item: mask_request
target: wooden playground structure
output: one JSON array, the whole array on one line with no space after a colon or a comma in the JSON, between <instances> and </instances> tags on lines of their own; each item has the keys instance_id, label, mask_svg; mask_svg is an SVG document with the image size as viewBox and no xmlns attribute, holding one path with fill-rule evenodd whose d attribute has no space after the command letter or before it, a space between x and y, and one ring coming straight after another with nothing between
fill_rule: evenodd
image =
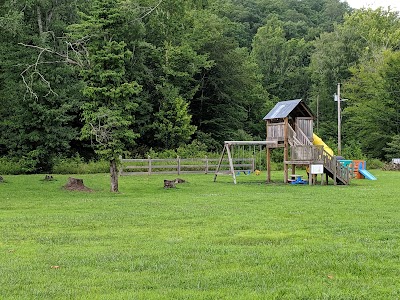
<instances>
[{"instance_id":1,"label":"wooden playground structure","mask_svg":"<svg viewBox=\"0 0 400 300\"><path fill-rule=\"evenodd\" d=\"M214 178L215 182L219 173L219 168L226 152L230 167L230 173L233 177L233 180L236 185L236 176L232 161L231 147L237 145L265 145L266 158L267 182L271 182L271 153L274 149L283 148L284 183L289 183L291 182L300 183L299 175L296 175L296 167L301 166L306 166L309 174L308 181L301 181L304 183L315 184L317 175L321 175L321 180L324 184L323 174L326 178L325 184L328 184L328 178L332 178L335 185L349 185L351 176L349 168L341 163L339 159L327 150L324 143L320 144L314 143L313 124L314 116L306 104L300 99L278 102L275 106L263 119L266 123L266 141L226 141L221 156ZM289 167L291 167L291 174L289 174Z\"/></svg>"}]
</instances>

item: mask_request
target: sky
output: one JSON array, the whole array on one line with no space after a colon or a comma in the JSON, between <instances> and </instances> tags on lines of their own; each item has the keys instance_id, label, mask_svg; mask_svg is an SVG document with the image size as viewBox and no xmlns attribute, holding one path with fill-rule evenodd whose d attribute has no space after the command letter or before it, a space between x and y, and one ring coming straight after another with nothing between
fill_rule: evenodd
<instances>
[{"instance_id":1,"label":"sky","mask_svg":"<svg viewBox=\"0 0 400 300\"><path fill-rule=\"evenodd\" d=\"M375 9L380 6L387 8L389 5L393 11L394 10L400 11L400 1L398 0L379 0L381 1L375 0L347 0L348 3L351 7L356 8L368 7L374 9Z\"/></svg>"}]
</instances>

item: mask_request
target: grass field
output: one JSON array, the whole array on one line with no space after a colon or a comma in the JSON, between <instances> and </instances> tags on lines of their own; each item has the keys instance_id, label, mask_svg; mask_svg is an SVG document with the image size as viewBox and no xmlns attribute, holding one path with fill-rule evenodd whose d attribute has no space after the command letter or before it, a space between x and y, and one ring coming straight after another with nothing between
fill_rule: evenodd
<instances>
[{"instance_id":1,"label":"grass field","mask_svg":"<svg viewBox=\"0 0 400 300\"><path fill-rule=\"evenodd\" d=\"M163 190L163 179L175 179L175 175L163 176L120 177L120 194L109 194L109 176L105 174L79 175L94 192L69 192L61 188L67 181L67 176L55 174L56 181L43 182L44 175L6 176L0 188L0 299L400 299L400 172L372 171L378 181L354 180L350 186L300 186L256 183L261 178L254 175L238 177L238 185L232 185L230 177L219 177L215 184L212 175L191 175L179 176L188 181L174 189ZM284 176L279 172L274 174L274 178L281 180Z\"/></svg>"}]
</instances>

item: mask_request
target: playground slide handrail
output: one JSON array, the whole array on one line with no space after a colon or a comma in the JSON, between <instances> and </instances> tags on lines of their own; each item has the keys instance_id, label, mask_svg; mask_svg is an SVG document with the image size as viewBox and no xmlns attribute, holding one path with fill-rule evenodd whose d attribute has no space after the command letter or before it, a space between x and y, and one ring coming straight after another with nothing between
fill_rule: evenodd
<instances>
[{"instance_id":1,"label":"playground slide handrail","mask_svg":"<svg viewBox=\"0 0 400 300\"><path fill-rule=\"evenodd\" d=\"M334 156L329 153L324 149L323 153L324 163L325 168L331 172L333 176L338 178L339 180L345 184L348 184L350 180L351 176L350 175L350 171L348 167L342 165ZM335 178L333 179L336 180Z\"/></svg>"}]
</instances>

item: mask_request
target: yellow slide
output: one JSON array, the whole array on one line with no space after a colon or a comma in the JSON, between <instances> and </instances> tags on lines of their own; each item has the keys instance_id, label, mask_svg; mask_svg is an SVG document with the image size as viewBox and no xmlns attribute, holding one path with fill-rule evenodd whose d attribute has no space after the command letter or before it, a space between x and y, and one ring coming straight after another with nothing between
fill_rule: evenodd
<instances>
[{"instance_id":1,"label":"yellow slide","mask_svg":"<svg viewBox=\"0 0 400 300\"><path fill-rule=\"evenodd\" d=\"M332 156L334 156L334 152L333 151L328 145L324 143L322 139L315 134L313 132L313 144L316 145L322 145L324 150L329 154Z\"/></svg>"}]
</instances>

